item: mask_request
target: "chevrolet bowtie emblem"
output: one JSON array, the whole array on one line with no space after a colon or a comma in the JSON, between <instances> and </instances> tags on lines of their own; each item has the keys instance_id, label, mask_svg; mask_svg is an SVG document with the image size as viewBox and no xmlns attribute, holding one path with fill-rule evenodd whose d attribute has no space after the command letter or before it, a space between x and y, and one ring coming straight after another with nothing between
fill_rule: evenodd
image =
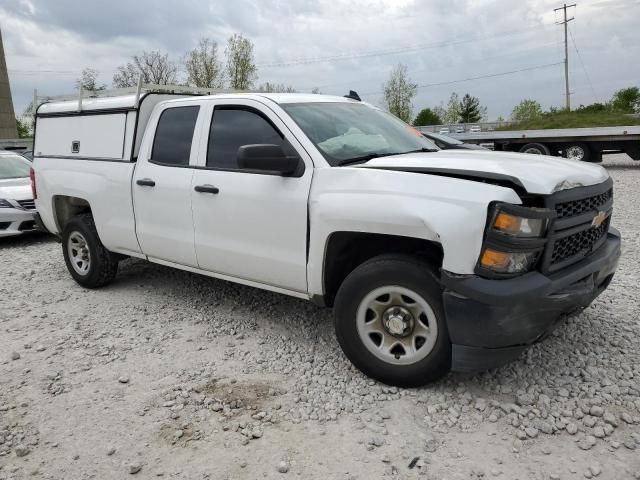
<instances>
[{"instance_id":1,"label":"chevrolet bowtie emblem","mask_svg":"<svg viewBox=\"0 0 640 480\"><path fill-rule=\"evenodd\" d=\"M591 225L594 229L600 227L607 217L606 213L602 211L599 211L597 215L592 219Z\"/></svg>"}]
</instances>

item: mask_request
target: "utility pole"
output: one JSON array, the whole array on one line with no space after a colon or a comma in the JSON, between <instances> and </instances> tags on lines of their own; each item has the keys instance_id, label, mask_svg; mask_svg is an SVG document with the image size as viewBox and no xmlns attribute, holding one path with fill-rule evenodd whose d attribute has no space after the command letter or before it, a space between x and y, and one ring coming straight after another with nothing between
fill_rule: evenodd
<instances>
[{"instance_id":1,"label":"utility pole","mask_svg":"<svg viewBox=\"0 0 640 480\"><path fill-rule=\"evenodd\" d=\"M564 16L564 21L557 23L565 25L564 26L565 58L564 64L565 68L565 84L566 106L566 110L570 112L571 106L570 100L569 79L568 56L568 22L572 21L575 17L567 18L567 9L576 6L576 4L567 5L566 3L561 7L554 9L554 13L559 10L563 10Z\"/></svg>"}]
</instances>

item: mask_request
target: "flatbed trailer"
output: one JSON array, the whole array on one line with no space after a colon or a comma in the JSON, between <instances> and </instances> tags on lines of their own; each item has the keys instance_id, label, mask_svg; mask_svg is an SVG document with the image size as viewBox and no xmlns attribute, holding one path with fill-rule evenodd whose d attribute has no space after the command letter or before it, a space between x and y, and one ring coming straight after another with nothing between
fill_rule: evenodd
<instances>
[{"instance_id":1,"label":"flatbed trailer","mask_svg":"<svg viewBox=\"0 0 640 480\"><path fill-rule=\"evenodd\" d=\"M491 131L455 133L449 133L450 136L466 143L483 144L493 143L494 150L560 156L577 160L592 162L601 162L603 154L625 153L635 160L640 160L640 125L632 126L532 130L508 131Z\"/></svg>"}]
</instances>

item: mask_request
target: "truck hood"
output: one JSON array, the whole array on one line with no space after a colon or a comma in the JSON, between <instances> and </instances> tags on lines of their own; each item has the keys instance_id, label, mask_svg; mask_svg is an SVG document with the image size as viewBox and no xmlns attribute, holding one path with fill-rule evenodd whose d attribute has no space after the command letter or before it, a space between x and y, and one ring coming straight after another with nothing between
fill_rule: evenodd
<instances>
[{"instance_id":1,"label":"truck hood","mask_svg":"<svg viewBox=\"0 0 640 480\"><path fill-rule=\"evenodd\" d=\"M30 185L30 180L27 176L23 178L5 179L0 179L0 198L3 199L24 200L33 198Z\"/></svg>"},{"instance_id":2,"label":"truck hood","mask_svg":"<svg viewBox=\"0 0 640 480\"><path fill-rule=\"evenodd\" d=\"M488 180L507 185L512 184L517 188L525 190L529 193L548 194L575 187L594 185L605 181L609 175L603 167L583 162L539 155L475 150L441 150L436 152L414 153L378 158L357 166L357 168L376 168L464 178L477 181Z\"/></svg>"}]
</instances>

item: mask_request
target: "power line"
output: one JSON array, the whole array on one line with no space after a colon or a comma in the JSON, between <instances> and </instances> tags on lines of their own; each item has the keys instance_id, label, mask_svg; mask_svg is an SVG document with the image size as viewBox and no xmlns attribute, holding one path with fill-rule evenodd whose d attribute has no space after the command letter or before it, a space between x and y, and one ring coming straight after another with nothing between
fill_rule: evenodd
<instances>
[{"instance_id":1,"label":"power line","mask_svg":"<svg viewBox=\"0 0 640 480\"><path fill-rule=\"evenodd\" d=\"M487 57L478 58L478 60L484 63L490 60L517 55L521 55L524 53L538 50L541 48L556 45L557 41L549 43L541 44L537 44L533 47L509 52ZM353 79L351 80L337 83L327 84L321 84L300 88L303 91L310 90L315 87L322 89L330 88L338 86L351 85L356 85L361 84L362 79ZM408 71L408 75L415 75L415 74L427 71L431 73L436 72L441 69L425 68L422 68ZM367 83L371 83L379 81L369 77L364 81Z\"/></svg>"},{"instance_id":2,"label":"power line","mask_svg":"<svg viewBox=\"0 0 640 480\"><path fill-rule=\"evenodd\" d=\"M570 28L569 32L573 45L578 57L585 75L589 84L591 91L596 102L599 102L598 96L596 94L590 77L586 68L579 50L576 44L575 39Z\"/></svg>"},{"instance_id":3,"label":"power line","mask_svg":"<svg viewBox=\"0 0 640 480\"><path fill-rule=\"evenodd\" d=\"M563 62L563 61L529 67L509 71L489 74L461 79L418 85L417 88L426 88L430 87L447 85L482 79L498 77L539 69L555 66L562 64ZM365 93L362 95L373 95L383 93L381 90L376 92L371 92Z\"/></svg>"},{"instance_id":4,"label":"power line","mask_svg":"<svg viewBox=\"0 0 640 480\"><path fill-rule=\"evenodd\" d=\"M321 63L371 57L385 56L442 47L451 46L507 36L517 35L527 31L546 27L552 24L541 24L531 27L503 32L493 35L439 42L386 49L357 52L327 56L301 58L287 61L263 64L257 65L257 68L272 68Z\"/></svg>"},{"instance_id":5,"label":"power line","mask_svg":"<svg viewBox=\"0 0 640 480\"><path fill-rule=\"evenodd\" d=\"M77 72L60 70L19 70L9 69L8 72L12 74L25 75L36 75L45 73L48 74L75 75L79 74Z\"/></svg>"}]
</instances>

